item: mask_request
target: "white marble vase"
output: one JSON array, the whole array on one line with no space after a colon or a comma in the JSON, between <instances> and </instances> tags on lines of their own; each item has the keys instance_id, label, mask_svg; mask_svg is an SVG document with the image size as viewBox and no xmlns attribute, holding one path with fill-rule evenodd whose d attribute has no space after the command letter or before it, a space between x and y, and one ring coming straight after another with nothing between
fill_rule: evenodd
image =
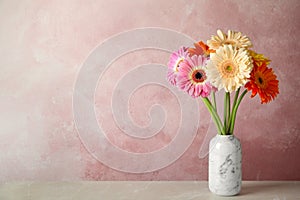
<instances>
[{"instance_id":1,"label":"white marble vase","mask_svg":"<svg viewBox=\"0 0 300 200\"><path fill-rule=\"evenodd\" d=\"M210 191L218 195L225 196L232 196L237 194L240 192L242 183L242 164L241 166L242 158L242 154L240 141L236 137L232 135L217 135L211 139L209 146L209 175L208 179Z\"/></svg>"}]
</instances>

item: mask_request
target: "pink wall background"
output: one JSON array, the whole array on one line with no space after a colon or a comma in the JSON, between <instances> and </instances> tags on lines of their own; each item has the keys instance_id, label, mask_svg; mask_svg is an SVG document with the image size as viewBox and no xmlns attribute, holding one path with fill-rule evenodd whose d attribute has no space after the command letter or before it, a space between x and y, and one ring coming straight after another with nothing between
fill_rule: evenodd
<instances>
[{"instance_id":1,"label":"pink wall background","mask_svg":"<svg viewBox=\"0 0 300 200\"><path fill-rule=\"evenodd\" d=\"M236 135L240 138L243 148L243 180L300 180L300 136L299 111L300 53L299 40L300 3L296 0L283 1L279 0L254 1L222 0L167 1L151 0L71 1L0 1L0 181L25 180L207 180L207 159L198 159L198 152L208 127L209 120L207 110L200 104L201 120L195 140L183 155L174 163L158 171L141 174L124 173L110 168L95 159L84 147L78 136L73 119L72 98L75 80L82 64L93 49L110 36L132 28L160 27L179 31L193 38L206 40L220 28L224 30L230 29L242 31L252 39L255 50L268 56L272 61L272 66L280 82L280 94L276 100L267 105L260 105L258 97L253 100L246 97L240 108L236 128ZM111 113L102 112L112 95L110 88L122 74L139 64L151 62L167 64L169 54L153 50L144 50L124 56L114 63L96 92L96 108L100 110L98 117L106 120L105 127L112 142L122 148L137 152L146 151L141 146L148 146L147 151L158 149L170 142L175 126L167 127L164 135L157 137L155 141L143 141L131 143L114 124L110 122ZM167 92L158 87L150 87L150 89L133 95L129 107L136 123L143 125L148 119L144 108L157 102L165 105L167 110L178 111L178 105Z\"/></svg>"}]
</instances>

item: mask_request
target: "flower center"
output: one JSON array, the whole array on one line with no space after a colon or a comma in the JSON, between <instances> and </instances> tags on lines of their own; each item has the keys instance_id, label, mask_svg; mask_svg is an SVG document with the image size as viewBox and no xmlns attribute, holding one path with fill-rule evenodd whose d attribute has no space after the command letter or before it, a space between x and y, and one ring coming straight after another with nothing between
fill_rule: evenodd
<instances>
[{"instance_id":1,"label":"flower center","mask_svg":"<svg viewBox=\"0 0 300 200\"><path fill-rule=\"evenodd\" d=\"M199 80L202 78L202 74L199 72L198 71L195 75L195 78Z\"/></svg>"},{"instance_id":2,"label":"flower center","mask_svg":"<svg viewBox=\"0 0 300 200\"><path fill-rule=\"evenodd\" d=\"M226 67L226 71L231 72L232 71L232 67L229 65L227 66Z\"/></svg>"},{"instance_id":3,"label":"flower center","mask_svg":"<svg viewBox=\"0 0 300 200\"><path fill-rule=\"evenodd\" d=\"M234 64L231 60L225 60L224 62L219 65L219 70L221 73L223 77L227 78L231 78L235 76L236 72L236 68Z\"/></svg>"},{"instance_id":4,"label":"flower center","mask_svg":"<svg viewBox=\"0 0 300 200\"><path fill-rule=\"evenodd\" d=\"M178 72L180 66L179 65L184 59L183 58L179 58L174 67L174 71Z\"/></svg>"},{"instance_id":5,"label":"flower center","mask_svg":"<svg viewBox=\"0 0 300 200\"><path fill-rule=\"evenodd\" d=\"M227 45L234 45L232 46L236 45L236 41L231 40L227 40L222 44Z\"/></svg>"},{"instance_id":6,"label":"flower center","mask_svg":"<svg viewBox=\"0 0 300 200\"><path fill-rule=\"evenodd\" d=\"M263 77L260 73L257 73L256 76L256 83L258 86L259 87L263 89L265 89L267 85L267 84Z\"/></svg>"},{"instance_id":7,"label":"flower center","mask_svg":"<svg viewBox=\"0 0 300 200\"><path fill-rule=\"evenodd\" d=\"M193 77L191 77L194 82L197 83L201 83L205 81L206 79L206 75L205 71L201 69L196 69L198 70L193 71L192 76Z\"/></svg>"}]
</instances>

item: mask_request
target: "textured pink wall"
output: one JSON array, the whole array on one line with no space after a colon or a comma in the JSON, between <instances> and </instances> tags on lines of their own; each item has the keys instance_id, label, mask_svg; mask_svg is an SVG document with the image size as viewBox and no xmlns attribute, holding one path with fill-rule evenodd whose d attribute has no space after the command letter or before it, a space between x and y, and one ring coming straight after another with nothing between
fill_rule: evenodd
<instances>
[{"instance_id":1,"label":"textured pink wall","mask_svg":"<svg viewBox=\"0 0 300 200\"><path fill-rule=\"evenodd\" d=\"M299 155L300 151L299 97L300 70L299 15L300 4L298 0L281 1L281 0L254 1L222 0L167 1L155 0L69 1L0 1L0 181L25 180L200 180L207 179L207 159L198 159L198 152L208 128L209 118L204 106L200 103L201 122L195 139L192 144L178 160L165 168L151 173L137 174L120 172L103 165L90 154L83 145L78 136L73 119L72 100L76 78L82 64L93 49L106 39L113 35L129 29L147 27L162 27L182 32L197 40L201 39L205 40L215 33L217 28L239 30L246 34L252 39L255 49L271 58L273 68L280 82L280 94L276 100L267 105L260 105L258 98L251 100L246 97L239 111L236 134L241 140L243 147L243 180L280 180L285 179L300 180L300 164ZM145 140L135 141L125 136L115 125L111 114L108 109L112 86L127 71L140 64L147 63L167 63L169 54L155 50L143 50L126 55L115 62L97 88L95 105L98 118L102 123L108 138L116 145L129 151L143 152L156 150L168 144L173 139L177 126L169 126L149 141ZM133 119L140 125L148 124L147 108L155 103L163 104L169 113L167 120L178 121L178 105L170 93L157 86L151 86L132 95L129 107Z\"/></svg>"}]
</instances>

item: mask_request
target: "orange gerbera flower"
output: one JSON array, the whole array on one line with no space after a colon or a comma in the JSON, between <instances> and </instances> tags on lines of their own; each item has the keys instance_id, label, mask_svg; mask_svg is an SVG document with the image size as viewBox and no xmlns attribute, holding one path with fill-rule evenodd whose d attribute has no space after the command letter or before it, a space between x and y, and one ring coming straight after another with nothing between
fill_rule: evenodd
<instances>
[{"instance_id":1,"label":"orange gerbera flower","mask_svg":"<svg viewBox=\"0 0 300 200\"><path fill-rule=\"evenodd\" d=\"M275 78L277 78L272 69L267 67L268 66L264 63L260 66L255 65L253 69L250 74L249 82L247 82L245 86L249 92L251 89L252 91L251 97L254 97L258 93L261 99L261 103L267 103L274 99L279 93L279 85L278 87L279 81Z\"/></svg>"},{"instance_id":2,"label":"orange gerbera flower","mask_svg":"<svg viewBox=\"0 0 300 200\"><path fill-rule=\"evenodd\" d=\"M204 43L203 41L199 41L198 43L194 43L195 48L189 48L188 51L190 55L190 56L197 55L202 55L209 56L210 53L214 53L216 51L212 49L209 49L209 46Z\"/></svg>"}]
</instances>

